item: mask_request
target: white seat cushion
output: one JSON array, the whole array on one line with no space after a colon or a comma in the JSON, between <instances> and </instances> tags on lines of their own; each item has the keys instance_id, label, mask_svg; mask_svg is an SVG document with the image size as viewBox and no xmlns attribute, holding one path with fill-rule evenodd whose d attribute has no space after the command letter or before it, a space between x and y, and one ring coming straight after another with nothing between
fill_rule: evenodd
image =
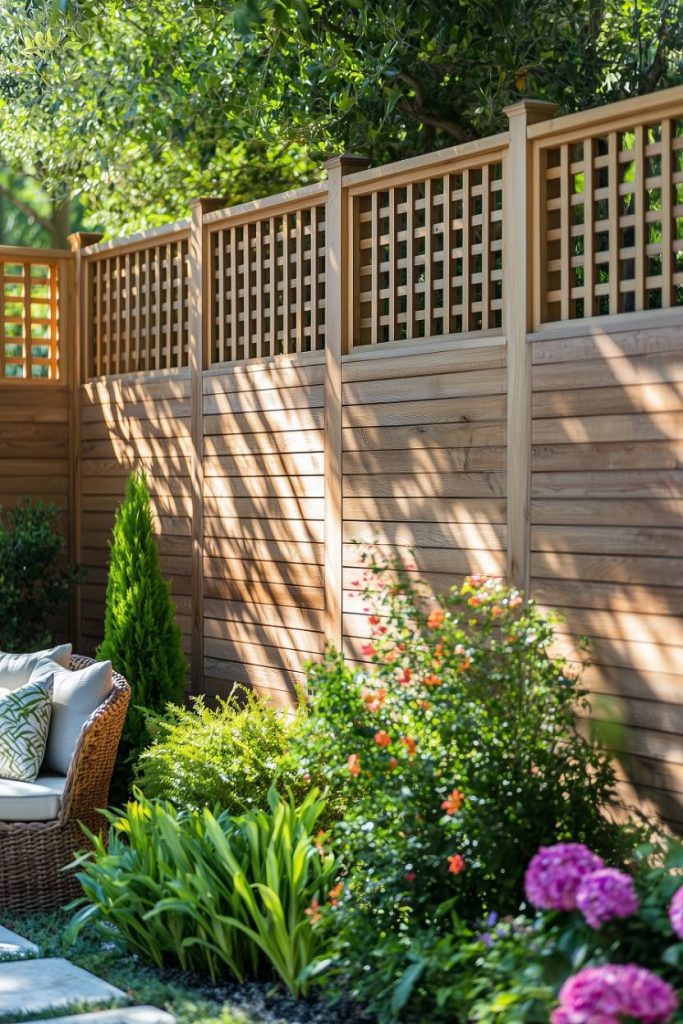
<instances>
[{"instance_id":1,"label":"white seat cushion","mask_svg":"<svg viewBox=\"0 0 683 1024\"><path fill-rule=\"evenodd\" d=\"M51 775L41 775L32 783L0 779L0 821L51 821L58 817L66 781L65 776Z\"/></svg>"},{"instance_id":2,"label":"white seat cushion","mask_svg":"<svg viewBox=\"0 0 683 1024\"><path fill-rule=\"evenodd\" d=\"M47 650L24 654L12 654L0 652L0 687L9 690L14 690L28 683L34 669L38 662L46 658L50 658L63 668L68 669L72 648L72 644L66 644Z\"/></svg>"},{"instance_id":3,"label":"white seat cushion","mask_svg":"<svg viewBox=\"0 0 683 1024\"><path fill-rule=\"evenodd\" d=\"M43 771L66 775L82 729L85 723L110 693L113 683L111 661L99 662L76 671L65 670L49 659L42 659L34 668L31 680L43 678L49 671L53 676L52 716L48 738Z\"/></svg>"}]
</instances>

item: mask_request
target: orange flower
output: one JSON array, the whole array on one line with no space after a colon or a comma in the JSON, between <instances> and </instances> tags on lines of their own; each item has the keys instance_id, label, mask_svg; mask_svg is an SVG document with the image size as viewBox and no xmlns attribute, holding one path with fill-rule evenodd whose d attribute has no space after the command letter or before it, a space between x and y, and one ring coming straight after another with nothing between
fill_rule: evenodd
<instances>
[{"instance_id":1,"label":"orange flower","mask_svg":"<svg viewBox=\"0 0 683 1024\"><path fill-rule=\"evenodd\" d=\"M377 745L381 747L386 747L390 745L392 741L391 737L385 730L380 730L375 734L374 739Z\"/></svg>"},{"instance_id":2,"label":"orange flower","mask_svg":"<svg viewBox=\"0 0 683 1024\"><path fill-rule=\"evenodd\" d=\"M492 617L496 618L500 617L503 613L503 608L498 605L494 605L491 610Z\"/></svg>"},{"instance_id":3,"label":"orange flower","mask_svg":"<svg viewBox=\"0 0 683 1024\"><path fill-rule=\"evenodd\" d=\"M322 916L320 910L319 902L316 897L312 901L311 906L305 910L305 914L308 918L311 925L314 925L320 921Z\"/></svg>"},{"instance_id":4,"label":"orange flower","mask_svg":"<svg viewBox=\"0 0 683 1024\"><path fill-rule=\"evenodd\" d=\"M399 765L399 761L394 757L390 757L388 761L388 768L391 770L395 770Z\"/></svg>"},{"instance_id":5,"label":"orange flower","mask_svg":"<svg viewBox=\"0 0 683 1024\"><path fill-rule=\"evenodd\" d=\"M472 607L479 607L482 603L482 599L476 595L472 595L468 600L468 605Z\"/></svg>"},{"instance_id":6,"label":"orange flower","mask_svg":"<svg viewBox=\"0 0 683 1024\"><path fill-rule=\"evenodd\" d=\"M441 808L446 811L447 815L452 816L456 814L460 809L464 800L464 795L459 790L454 789L442 803Z\"/></svg>"},{"instance_id":7,"label":"orange flower","mask_svg":"<svg viewBox=\"0 0 683 1024\"><path fill-rule=\"evenodd\" d=\"M361 649L361 654L366 657L372 657L376 655L376 650L373 644L369 643L362 646Z\"/></svg>"},{"instance_id":8,"label":"orange flower","mask_svg":"<svg viewBox=\"0 0 683 1024\"><path fill-rule=\"evenodd\" d=\"M523 599L521 595L517 594L509 600L509 607L513 608L517 607L523 603Z\"/></svg>"},{"instance_id":9,"label":"orange flower","mask_svg":"<svg viewBox=\"0 0 683 1024\"><path fill-rule=\"evenodd\" d=\"M470 658L466 658L458 666L460 671L465 671L470 668L472 663Z\"/></svg>"},{"instance_id":10,"label":"orange flower","mask_svg":"<svg viewBox=\"0 0 683 1024\"><path fill-rule=\"evenodd\" d=\"M332 907L337 906L343 892L344 886L344 882L340 882L331 889L328 895L328 900Z\"/></svg>"},{"instance_id":11,"label":"orange flower","mask_svg":"<svg viewBox=\"0 0 683 1024\"><path fill-rule=\"evenodd\" d=\"M434 687L442 685L443 681L440 677L434 674L430 674L425 677L424 682L425 686L434 686Z\"/></svg>"},{"instance_id":12,"label":"orange flower","mask_svg":"<svg viewBox=\"0 0 683 1024\"><path fill-rule=\"evenodd\" d=\"M435 608L430 611L427 621L427 625L429 629L437 629L442 626L445 618L445 612L440 608Z\"/></svg>"},{"instance_id":13,"label":"orange flower","mask_svg":"<svg viewBox=\"0 0 683 1024\"><path fill-rule=\"evenodd\" d=\"M390 664L397 660L399 656L398 652L395 650L391 650L385 653L384 659L386 663Z\"/></svg>"},{"instance_id":14,"label":"orange flower","mask_svg":"<svg viewBox=\"0 0 683 1024\"><path fill-rule=\"evenodd\" d=\"M372 614L371 616L370 614L368 621L371 626L376 626L380 624L380 620L378 616L374 614Z\"/></svg>"},{"instance_id":15,"label":"orange flower","mask_svg":"<svg viewBox=\"0 0 683 1024\"><path fill-rule=\"evenodd\" d=\"M398 676L398 680L401 685L407 685L411 682L412 676L412 670L406 667L401 670Z\"/></svg>"},{"instance_id":16,"label":"orange flower","mask_svg":"<svg viewBox=\"0 0 683 1024\"><path fill-rule=\"evenodd\" d=\"M401 742L406 748L410 757L416 756L417 751L417 744L415 739L411 737L402 737Z\"/></svg>"},{"instance_id":17,"label":"orange flower","mask_svg":"<svg viewBox=\"0 0 683 1024\"><path fill-rule=\"evenodd\" d=\"M433 653L435 657L440 657L443 655L444 647L443 643L440 642L435 645Z\"/></svg>"},{"instance_id":18,"label":"orange flower","mask_svg":"<svg viewBox=\"0 0 683 1024\"><path fill-rule=\"evenodd\" d=\"M456 875L460 874L466 867L464 859L459 853L448 857L449 868L448 869L449 873Z\"/></svg>"},{"instance_id":19,"label":"orange flower","mask_svg":"<svg viewBox=\"0 0 683 1024\"><path fill-rule=\"evenodd\" d=\"M432 702L424 699L419 699L416 703L421 709L425 710L429 710L432 706Z\"/></svg>"},{"instance_id":20,"label":"orange flower","mask_svg":"<svg viewBox=\"0 0 683 1024\"><path fill-rule=\"evenodd\" d=\"M387 690L383 688L372 690L364 687L361 692L362 699L365 703L368 710L372 713L379 711L384 703L387 695Z\"/></svg>"},{"instance_id":21,"label":"orange flower","mask_svg":"<svg viewBox=\"0 0 683 1024\"><path fill-rule=\"evenodd\" d=\"M324 831L320 831L315 837L315 841L316 849L320 857L324 857L326 852L324 847L323 842L326 837L326 833Z\"/></svg>"},{"instance_id":22,"label":"orange flower","mask_svg":"<svg viewBox=\"0 0 683 1024\"><path fill-rule=\"evenodd\" d=\"M361 771L360 757L355 753L350 755L347 760L347 764L350 772L353 777L357 777Z\"/></svg>"}]
</instances>

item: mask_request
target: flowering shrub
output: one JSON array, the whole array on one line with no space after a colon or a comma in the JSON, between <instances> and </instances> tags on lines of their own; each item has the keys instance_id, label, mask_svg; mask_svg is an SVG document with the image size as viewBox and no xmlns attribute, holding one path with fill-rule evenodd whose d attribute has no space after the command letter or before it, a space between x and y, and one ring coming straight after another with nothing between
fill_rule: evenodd
<instances>
[{"instance_id":1,"label":"flowering shrub","mask_svg":"<svg viewBox=\"0 0 683 1024\"><path fill-rule=\"evenodd\" d=\"M624 833L600 812L612 795L613 773L607 759L594 742L579 735L574 727L575 706L585 700L565 662L552 656L553 623L498 580L470 579L443 599L426 601L420 586L412 586L400 564L371 564L359 584L367 603L370 636L361 651L369 666L361 671L347 664L341 655L330 650L322 664L309 666L310 716L297 745L305 770L347 790L347 810L338 830L349 872L343 896L333 914L338 933L339 966L358 980L356 994L372 999L372 973L368 969L385 944L420 927L448 930L451 909L468 922L491 911L515 912L523 893L524 866L540 844L571 838L589 843L601 856L613 859L625 845Z\"/></svg>"},{"instance_id":2,"label":"flowering shrub","mask_svg":"<svg viewBox=\"0 0 683 1024\"><path fill-rule=\"evenodd\" d=\"M582 882L588 875L604 867L604 861L581 843L559 843L549 848L543 847L534 855L527 869L525 877L525 892L530 903L539 909L572 910L576 908L577 893Z\"/></svg>"},{"instance_id":3,"label":"flowering shrub","mask_svg":"<svg viewBox=\"0 0 683 1024\"><path fill-rule=\"evenodd\" d=\"M560 1006L552 1013L551 1024L620 1024L620 1019L624 1016L653 1024L669 1021L678 1004L675 993L670 985L648 970L633 964L587 967L565 983L560 992Z\"/></svg>"}]
</instances>

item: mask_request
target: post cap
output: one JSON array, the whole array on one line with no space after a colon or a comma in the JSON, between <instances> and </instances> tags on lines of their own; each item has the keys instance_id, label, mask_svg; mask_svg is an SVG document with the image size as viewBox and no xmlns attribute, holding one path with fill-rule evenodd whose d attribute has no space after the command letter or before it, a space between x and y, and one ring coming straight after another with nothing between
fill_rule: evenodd
<instances>
[{"instance_id":1,"label":"post cap","mask_svg":"<svg viewBox=\"0 0 683 1024\"><path fill-rule=\"evenodd\" d=\"M102 232L81 232L83 231L70 234L67 239L73 253L94 244L98 243L104 237Z\"/></svg>"},{"instance_id":2,"label":"post cap","mask_svg":"<svg viewBox=\"0 0 683 1024\"><path fill-rule=\"evenodd\" d=\"M559 109L557 104L547 101L531 99L523 99L503 108L509 120L526 114L527 124L532 124L551 119Z\"/></svg>"},{"instance_id":3,"label":"post cap","mask_svg":"<svg viewBox=\"0 0 683 1024\"><path fill-rule=\"evenodd\" d=\"M190 208L193 209L198 206L205 212L209 212L229 206L229 200L225 197L210 197L200 196L189 201Z\"/></svg>"},{"instance_id":4,"label":"post cap","mask_svg":"<svg viewBox=\"0 0 683 1024\"><path fill-rule=\"evenodd\" d=\"M334 155L324 162L323 166L328 172L333 169L341 168L343 173L350 172L356 170L360 171L365 169L369 166L371 161L367 158L359 155L346 153Z\"/></svg>"}]
</instances>

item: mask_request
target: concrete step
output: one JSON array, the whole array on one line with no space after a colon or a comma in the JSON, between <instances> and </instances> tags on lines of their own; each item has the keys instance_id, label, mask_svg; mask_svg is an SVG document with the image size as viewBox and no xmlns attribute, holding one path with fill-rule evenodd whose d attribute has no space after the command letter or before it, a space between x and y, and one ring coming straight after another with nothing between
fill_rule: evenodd
<instances>
[{"instance_id":1,"label":"concrete step","mask_svg":"<svg viewBox=\"0 0 683 1024\"><path fill-rule=\"evenodd\" d=\"M39 1015L61 1008L68 1009L78 1004L110 1003L115 1001L128 1002L128 996L124 992L62 958L42 958L0 963L0 1021L10 1021L28 1014Z\"/></svg>"},{"instance_id":2,"label":"concrete step","mask_svg":"<svg viewBox=\"0 0 683 1024\"><path fill-rule=\"evenodd\" d=\"M111 1010L90 1012L84 1014L48 1019L50 1024L175 1024L175 1018L169 1014L153 1006L140 1006ZM26 1022L22 1024L48 1024L44 1019Z\"/></svg>"},{"instance_id":3,"label":"concrete step","mask_svg":"<svg viewBox=\"0 0 683 1024\"><path fill-rule=\"evenodd\" d=\"M28 940L4 927L0 926L0 960L13 960L38 956L40 953L39 947Z\"/></svg>"}]
</instances>

